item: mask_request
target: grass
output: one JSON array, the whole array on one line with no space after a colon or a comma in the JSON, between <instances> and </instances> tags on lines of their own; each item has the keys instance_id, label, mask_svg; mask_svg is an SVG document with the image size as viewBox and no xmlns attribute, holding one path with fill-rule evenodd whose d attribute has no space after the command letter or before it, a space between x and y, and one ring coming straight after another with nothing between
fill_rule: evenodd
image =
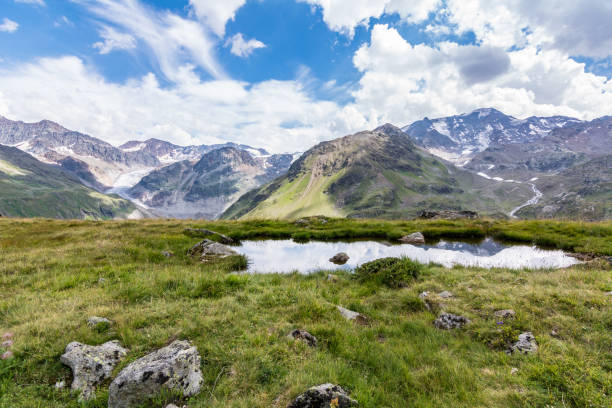
<instances>
[{"instance_id":1,"label":"grass","mask_svg":"<svg viewBox=\"0 0 612 408\"><path fill-rule=\"evenodd\" d=\"M285 407L292 398L312 385L330 382L344 386L363 407L610 407L612 387L612 314L611 309L612 273L606 263L599 261L566 269L534 271L427 266L404 288L391 288L375 282L361 283L346 272L337 272L340 282L327 281L327 270L309 276L268 274L254 275L229 273L244 261L237 259L202 265L184 254L198 239L182 234L186 227L204 227L239 238L287 237L301 232L311 238L349 237L354 238L387 238L421 229L428 238L490 234L525 242L544 240L549 244L612 256L611 224L464 221L394 222L313 219L304 224L272 221L220 222L157 220L119 222L27 220L2 219L0 225L0 332L15 332L14 359L0 361L0 407L106 407L109 381L98 389L96 399L81 405L69 390L56 390L53 385L60 380L71 381L71 372L58 359L70 340L96 345L115 338L131 351L114 373L136 359L178 338L191 340L201 353L204 384L201 394L184 402L169 394L157 397L148 407L173 401L195 407ZM431 324L437 315L427 310L418 293L451 290L455 296L444 301L443 310L469 317L473 323L457 331L439 331ZM522 331L533 331L540 347L537 354L508 356L501 350ZM363 327L344 320L334 306L341 305L369 316L371 324ZM317 349L285 338L295 328L304 328L319 339ZM103 316L115 321L107 330L91 330L86 321L89 316ZM500 323L492 312L510 307L518 313L515 319ZM160 251L172 251L176 256L166 259Z\"/></svg>"}]
</instances>

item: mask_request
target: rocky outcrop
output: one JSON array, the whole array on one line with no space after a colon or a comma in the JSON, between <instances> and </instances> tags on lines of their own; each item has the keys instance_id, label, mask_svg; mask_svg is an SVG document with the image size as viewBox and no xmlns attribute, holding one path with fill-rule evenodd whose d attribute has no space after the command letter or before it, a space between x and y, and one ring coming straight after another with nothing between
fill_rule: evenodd
<instances>
[{"instance_id":1,"label":"rocky outcrop","mask_svg":"<svg viewBox=\"0 0 612 408\"><path fill-rule=\"evenodd\" d=\"M200 368L200 357L196 347L185 341L175 341L169 345L135 361L122 370L110 385L108 408L126 408L139 405L158 394L163 390L180 393L185 397L189 397L199 393L202 385L203 380Z\"/></svg>"},{"instance_id":2,"label":"rocky outcrop","mask_svg":"<svg viewBox=\"0 0 612 408\"><path fill-rule=\"evenodd\" d=\"M80 399L87 400L93 397L95 393L95 387L110 376L114 368L119 362L129 351L122 347L118 341L111 341L98 346L92 346L74 342L70 343L66 348L64 354L60 357L60 361L71 368L73 373L73 381L71 387L72 391L81 391Z\"/></svg>"},{"instance_id":3,"label":"rocky outcrop","mask_svg":"<svg viewBox=\"0 0 612 408\"><path fill-rule=\"evenodd\" d=\"M309 346L314 347L318 346L317 345L317 338L308 332L304 330L300 329L295 329L287 336L290 338L294 340L300 340L306 342Z\"/></svg>"},{"instance_id":4,"label":"rocky outcrop","mask_svg":"<svg viewBox=\"0 0 612 408\"><path fill-rule=\"evenodd\" d=\"M367 317L357 312L355 312L340 306L337 306L337 308L341 314L345 319L350 320L362 325L366 325L370 322L369 321Z\"/></svg>"},{"instance_id":5,"label":"rocky outcrop","mask_svg":"<svg viewBox=\"0 0 612 408\"><path fill-rule=\"evenodd\" d=\"M518 353L527 354L538 351L538 346L534 336L531 332L525 332L520 334L517 342L512 345L507 351L508 354Z\"/></svg>"},{"instance_id":6,"label":"rocky outcrop","mask_svg":"<svg viewBox=\"0 0 612 408\"><path fill-rule=\"evenodd\" d=\"M238 253L232 249L225 245L206 239L197 244L188 251L188 253L190 256L199 258L200 261L205 262L234 255L238 255Z\"/></svg>"},{"instance_id":7,"label":"rocky outcrop","mask_svg":"<svg viewBox=\"0 0 612 408\"><path fill-rule=\"evenodd\" d=\"M343 265L347 263L350 258L346 253L342 252L335 255L331 258L328 260L331 262L338 265Z\"/></svg>"},{"instance_id":8,"label":"rocky outcrop","mask_svg":"<svg viewBox=\"0 0 612 408\"><path fill-rule=\"evenodd\" d=\"M446 220L469 219L475 219L479 218L478 213L473 211L458 211L446 210L440 211L424 210L419 213L419 218L428 219L442 219Z\"/></svg>"},{"instance_id":9,"label":"rocky outcrop","mask_svg":"<svg viewBox=\"0 0 612 408\"><path fill-rule=\"evenodd\" d=\"M300 395L287 406L287 408L327 408L331 407L338 408L358 407L357 401L351 399L346 391L340 386L328 383L317 386L311 388L304 393Z\"/></svg>"},{"instance_id":10,"label":"rocky outcrop","mask_svg":"<svg viewBox=\"0 0 612 408\"><path fill-rule=\"evenodd\" d=\"M442 313L434 322L435 327L439 329L448 330L453 329L460 328L470 323L470 320L463 316L456 315L448 313Z\"/></svg>"},{"instance_id":11,"label":"rocky outcrop","mask_svg":"<svg viewBox=\"0 0 612 408\"><path fill-rule=\"evenodd\" d=\"M399 238L399 241L406 244L420 245L425 243L425 239L424 235L420 232L416 232Z\"/></svg>"}]
</instances>

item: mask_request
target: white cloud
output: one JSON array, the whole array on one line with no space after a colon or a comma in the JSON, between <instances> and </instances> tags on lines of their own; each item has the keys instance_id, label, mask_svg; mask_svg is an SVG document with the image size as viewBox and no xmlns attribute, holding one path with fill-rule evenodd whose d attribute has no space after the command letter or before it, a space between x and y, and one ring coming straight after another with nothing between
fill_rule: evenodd
<instances>
[{"instance_id":1,"label":"white cloud","mask_svg":"<svg viewBox=\"0 0 612 408\"><path fill-rule=\"evenodd\" d=\"M54 27L58 27L65 26L74 27L74 23L69 19L65 16L61 16L60 18L56 19L56 21L54 23Z\"/></svg>"},{"instance_id":2,"label":"white cloud","mask_svg":"<svg viewBox=\"0 0 612 408\"><path fill-rule=\"evenodd\" d=\"M231 46L231 53L237 56L242 57L247 57L251 55L254 50L267 47L264 43L255 39L251 39L246 41L241 33L235 34L235 35L226 41L226 46Z\"/></svg>"},{"instance_id":3,"label":"white cloud","mask_svg":"<svg viewBox=\"0 0 612 408\"><path fill-rule=\"evenodd\" d=\"M402 19L412 23L417 23L426 20L430 12L435 11L441 3L441 0L299 0L322 8L323 18L330 29L347 35L352 37L354 33L354 29L359 25L368 23L371 18L378 18L385 13L388 14L398 13Z\"/></svg>"},{"instance_id":4,"label":"white cloud","mask_svg":"<svg viewBox=\"0 0 612 408\"><path fill-rule=\"evenodd\" d=\"M4 18L2 24L0 24L0 32L14 33L18 29L19 25L18 23L7 18Z\"/></svg>"},{"instance_id":5,"label":"white cloud","mask_svg":"<svg viewBox=\"0 0 612 408\"><path fill-rule=\"evenodd\" d=\"M34 5L44 6L46 5L44 0L15 0L16 3L35 4Z\"/></svg>"},{"instance_id":6,"label":"white cloud","mask_svg":"<svg viewBox=\"0 0 612 408\"><path fill-rule=\"evenodd\" d=\"M225 27L228 21L233 19L237 10L243 6L246 2L246 0L224 0L220 1L206 0L189 0L190 5L192 6L198 18L202 21L219 37L224 37L225 33Z\"/></svg>"},{"instance_id":7,"label":"white cloud","mask_svg":"<svg viewBox=\"0 0 612 408\"><path fill-rule=\"evenodd\" d=\"M44 58L31 64L0 68L0 115L20 120L37 121L44 118L56 121L69 128L90 134L116 144L132 139L161 138L180 144L209 143L232 141L263 147L276 152L303 150L322 140L326 140L371 126L353 107L340 107L334 102L313 100L299 81L267 81L251 85L233 80L202 81L192 76L186 76L187 80L169 88L161 87L153 73L121 84L110 83L77 57Z\"/></svg>"},{"instance_id":8,"label":"white cloud","mask_svg":"<svg viewBox=\"0 0 612 408\"><path fill-rule=\"evenodd\" d=\"M134 37L129 34L121 33L117 31L113 28L105 25L100 32L100 35L103 39L103 41L94 43L93 47L98 49L100 54L107 54L114 50L128 50L136 48L137 43Z\"/></svg>"}]
</instances>

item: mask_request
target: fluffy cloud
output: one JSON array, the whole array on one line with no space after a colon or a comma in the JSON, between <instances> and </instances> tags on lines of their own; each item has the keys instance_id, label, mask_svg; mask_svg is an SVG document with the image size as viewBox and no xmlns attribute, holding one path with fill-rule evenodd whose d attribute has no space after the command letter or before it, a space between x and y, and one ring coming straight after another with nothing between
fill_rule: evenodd
<instances>
[{"instance_id":1,"label":"fluffy cloud","mask_svg":"<svg viewBox=\"0 0 612 408\"><path fill-rule=\"evenodd\" d=\"M237 10L245 4L247 0L225 0L221 1L201 0L188 0L198 18L202 21L219 37L223 37L225 33L225 27L228 21L233 19Z\"/></svg>"},{"instance_id":2,"label":"fluffy cloud","mask_svg":"<svg viewBox=\"0 0 612 408\"><path fill-rule=\"evenodd\" d=\"M18 23L7 18L4 18L2 24L0 24L0 32L14 33L18 29L19 25Z\"/></svg>"},{"instance_id":3,"label":"fluffy cloud","mask_svg":"<svg viewBox=\"0 0 612 408\"><path fill-rule=\"evenodd\" d=\"M322 8L324 20L330 29L353 37L355 27L361 24L367 24L371 18L377 18L384 14L389 14L398 13L402 19L412 23L416 23L426 20L430 12L436 10L441 3L441 0L299 0Z\"/></svg>"},{"instance_id":4,"label":"fluffy cloud","mask_svg":"<svg viewBox=\"0 0 612 408\"><path fill-rule=\"evenodd\" d=\"M136 48L137 43L134 37L128 34L118 32L113 27L104 26L100 32L100 35L103 39L103 41L94 43L93 47L98 49L100 54L107 54L114 50L128 50Z\"/></svg>"},{"instance_id":5,"label":"fluffy cloud","mask_svg":"<svg viewBox=\"0 0 612 408\"><path fill-rule=\"evenodd\" d=\"M300 81L267 81L251 85L233 80L201 81L195 77L170 88L161 86L153 74L121 84L110 83L76 57L42 59L31 64L0 68L0 114L13 119L36 121L45 118L56 121L69 128L90 134L116 144L132 139L161 138L180 144L205 143L232 141L263 147L278 152L303 150L322 140L329 139L370 126L353 107L340 107L334 102L313 100Z\"/></svg>"},{"instance_id":6,"label":"fluffy cloud","mask_svg":"<svg viewBox=\"0 0 612 408\"><path fill-rule=\"evenodd\" d=\"M259 40L253 39L246 41L241 33L237 33L226 42L226 46L231 46L231 53L237 56L243 57L247 57L252 54L255 49L264 48L267 46Z\"/></svg>"}]
</instances>

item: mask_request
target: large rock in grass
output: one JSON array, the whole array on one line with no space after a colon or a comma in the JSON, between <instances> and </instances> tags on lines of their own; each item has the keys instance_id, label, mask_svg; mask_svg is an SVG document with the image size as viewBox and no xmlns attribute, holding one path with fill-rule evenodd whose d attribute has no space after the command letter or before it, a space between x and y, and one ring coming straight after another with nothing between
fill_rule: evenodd
<instances>
[{"instance_id":1,"label":"large rock in grass","mask_svg":"<svg viewBox=\"0 0 612 408\"><path fill-rule=\"evenodd\" d=\"M73 391L81 391L80 399L87 400L95 396L95 387L110 376L114 368L127 353L128 349L122 348L118 341L111 341L98 346L92 346L74 342L70 343L66 348L64 354L60 357L60 361L71 368L73 373L73 381L71 387Z\"/></svg>"},{"instance_id":2,"label":"large rock in grass","mask_svg":"<svg viewBox=\"0 0 612 408\"><path fill-rule=\"evenodd\" d=\"M339 311L344 318L348 320L353 321L361 325L367 325L370 323L369 322L368 318L364 315L354 311L352 311L341 306L337 306L338 311Z\"/></svg>"},{"instance_id":3,"label":"large rock in grass","mask_svg":"<svg viewBox=\"0 0 612 408\"><path fill-rule=\"evenodd\" d=\"M531 332L526 332L519 335L518 341L511 346L507 351L508 354L519 353L528 354L534 352L538 350L538 346L534 336Z\"/></svg>"},{"instance_id":4,"label":"large rock in grass","mask_svg":"<svg viewBox=\"0 0 612 408\"><path fill-rule=\"evenodd\" d=\"M460 328L470 323L470 320L463 316L456 315L448 313L442 313L434 322L435 327L439 329L448 330L453 329Z\"/></svg>"},{"instance_id":5,"label":"large rock in grass","mask_svg":"<svg viewBox=\"0 0 612 408\"><path fill-rule=\"evenodd\" d=\"M163 391L176 392L188 397L199 394L203 380L200 368L200 357L196 347L185 341L175 341L169 345L135 361L122 370L110 385L108 408L126 408L140 405Z\"/></svg>"},{"instance_id":6,"label":"large rock in grass","mask_svg":"<svg viewBox=\"0 0 612 408\"><path fill-rule=\"evenodd\" d=\"M318 342L315 336L304 330L300 329L295 329L287 336L290 338L294 340L301 340L305 342L310 346L312 347L316 347Z\"/></svg>"},{"instance_id":7,"label":"large rock in grass","mask_svg":"<svg viewBox=\"0 0 612 408\"><path fill-rule=\"evenodd\" d=\"M286 407L289 408L327 408L331 407L340 408L346 408L359 406L356 400L351 399L346 391L342 388L340 386L327 383L317 386L311 388L299 396Z\"/></svg>"},{"instance_id":8,"label":"large rock in grass","mask_svg":"<svg viewBox=\"0 0 612 408\"><path fill-rule=\"evenodd\" d=\"M235 255L238 255L238 253L232 249L225 245L206 239L197 244L188 251L188 254L193 257L198 257L201 262L206 262Z\"/></svg>"},{"instance_id":9,"label":"large rock in grass","mask_svg":"<svg viewBox=\"0 0 612 408\"><path fill-rule=\"evenodd\" d=\"M399 239L400 242L407 244L411 244L416 245L425 244L425 239L424 235L420 232L416 232L411 234L404 236Z\"/></svg>"}]
</instances>

